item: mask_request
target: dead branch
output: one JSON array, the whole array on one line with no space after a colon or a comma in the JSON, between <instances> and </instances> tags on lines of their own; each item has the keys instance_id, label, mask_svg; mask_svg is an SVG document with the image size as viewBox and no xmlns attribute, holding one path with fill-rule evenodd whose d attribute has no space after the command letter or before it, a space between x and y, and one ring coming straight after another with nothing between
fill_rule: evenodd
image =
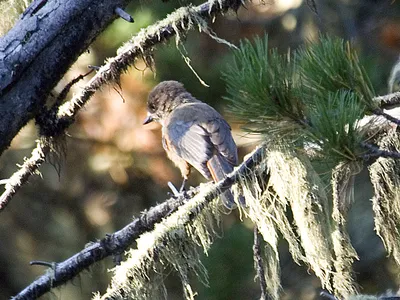
<instances>
[{"instance_id":1,"label":"dead branch","mask_svg":"<svg viewBox=\"0 0 400 300\"><path fill-rule=\"evenodd\" d=\"M109 256L117 256L124 252L140 235L153 229L155 224L159 222L173 212L186 201L191 199L179 198L177 199L170 199L150 209L132 222L122 229L112 234L108 235L100 241L93 243L89 246L61 263L53 263L54 267L51 272L48 272L36 280L12 299L34 299L67 282L95 263ZM202 202L194 209L190 213L190 218L192 219L199 215L206 205L222 192L229 188L241 178L250 177L252 174L251 169L259 163L264 156L265 148L261 146L253 152L250 157L223 180L213 185L212 189L205 196ZM192 197L196 194L196 191L189 191L189 196Z\"/></svg>"}]
</instances>

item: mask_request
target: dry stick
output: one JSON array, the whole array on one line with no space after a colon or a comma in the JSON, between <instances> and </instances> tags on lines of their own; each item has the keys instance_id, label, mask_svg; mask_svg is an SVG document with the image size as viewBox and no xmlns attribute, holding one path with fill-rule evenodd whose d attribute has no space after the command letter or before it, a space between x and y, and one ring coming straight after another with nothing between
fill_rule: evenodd
<instances>
[{"instance_id":1,"label":"dry stick","mask_svg":"<svg viewBox=\"0 0 400 300\"><path fill-rule=\"evenodd\" d=\"M65 128L59 128L65 130L73 121L80 108L86 104L96 91L106 84L112 82L118 82L122 72L126 71L129 66L133 64L136 59L151 49L156 45L164 42L178 33L175 30L176 26L171 23L162 22L157 31L136 36L131 42L131 46L126 48L100 68L98 72L75 97L61 106L57 114L54 124L60 124ZM17 172L13 174L6 185L5 190L0 197L0 211L4 209L12 198L23 184L27 181L30 175L37 171L39 167L45 160L50 151L50 147L44 147L39 141L36 147L32 152L31 158L25 162ZM218 14L222 14L229 9L237 10L242 2L239 0L227 0L223 1L206 2L192 9L204 19L211 19ZM189 30L189 16L182 14L181 20L173 20L180 26L177 27L183 32Z\"/></svg>"},{"instance_id":2,"label":"dry stick","mask_svg":"<svg viewBox=\"0 0 400 300\"><path fill-rule=\"evenodd\" d=\"M257 275L258 279L259 278L261 293L260 299L264 300L268 299L268 294L266 288L266 281L265 277L264 266L261 251L261 245L259 231L257 226L255 224L254 229L254 240L253 251L253 255L255 262L255 267Z\"/></svg>"},{"instance_id":3,"label":"dry stick","mask_svg":"<svg viewBox=\"0 0 400 300\"><path fill-rule=\"evenodd\" d=\"M88 268L95 263L111 255L119 255L125 251L141 234L152 230L155 224L159 222L174 211L188 199L182 197L177 199L170 199L150 209L121 230L107 236L101 240L92 244L78 253L64 261L56 264L54 269L37 279L12 299L34 299L74 278L82 271ZM251 177L251 169L263 160L265 149L262 147L258 147L245 162L244 162L223 180L213 185L213 187L204 197L202 202L190 212L191 219L197 217L207 205L211 201L219 194L223 192L229 188L241 178Z\"/></svg>"}]
</instances>

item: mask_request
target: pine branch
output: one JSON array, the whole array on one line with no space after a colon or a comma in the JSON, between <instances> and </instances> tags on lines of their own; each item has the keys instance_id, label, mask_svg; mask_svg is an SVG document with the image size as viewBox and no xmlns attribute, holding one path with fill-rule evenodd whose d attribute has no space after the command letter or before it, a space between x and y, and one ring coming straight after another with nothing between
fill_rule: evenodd
<instances>
[{"instance_id":1,"label":"pine branch","mask_svg":"<svg viewBox=\"0 0 400 300\"><path fill-rule=\"evenodd\" d=\"M184 34L192 28L189 24L193 21L190 14L196 14L205 21L213 18L218 14L224 14L228 9L237 10L242 2L239 0L226 0L224 1L206 2L194 8L187 8L186 13L180 13L178 18L172 20L168 17L152 26L150 26L134 37L131 42L124 46L119 52L119 54L107 62L76 96L61 106L51 119L45 122L54 127L53 132L57 137L65 131L74 121L75 116L94 94L98 90L106 84L114 82L119 82L119 78L122 73L140 57L152 50L155 45L163 43L176 35ZM8 181L5 192L0 197L0 211L4 209L19 189L28 179L31 174L35 173L51 151L51 147L44 147L39 141L36 147L32 152L32 155L22 166L19 171L13 174ZM46 132L50 131L48 127Z\"/></svg>"},{"instance_id":2,"label":"pine branch","mask_svg":"<svg viewBox=\"0 0 400 300\"><path fill-rule=\"evenodd\" d=\"M376 102L380 108L385 109L391 109L399 106L400 104L400 92L396 92L387 95L375 97L373 98L374 102Z\"/></svg>"},{"instance_id":3,"label":"pine branch","mask_svg":"<svg viewBox=\"0 0 400 300\"><path fill-rule=\"evenodd\" d=\"M191 199L177 198L179 199L170 199L150 209L121 230L107 236L101 240L92 244L75 255L60 263L54 264L55 268L50 272L43 275L32 283L12 299L34 299L48 292L53 288L57 287L76 277L80 272L86 269L95 263L109 256L113 255L117 256L124 252L140 235L153 229L155 224L167 217L187 200ZM246 178L252 175L251 169L259 163L262 159L265 148L261 145L252 153L250 157L231 173L223 180L215 184L205 196L203 202L199 203L196 209L190 211L190 218L194 218L203 210L206 205L218 195L228 189L241 178ZM189 191L189 195L191 198L196 194Z\"/></svg>"}]
</instances>

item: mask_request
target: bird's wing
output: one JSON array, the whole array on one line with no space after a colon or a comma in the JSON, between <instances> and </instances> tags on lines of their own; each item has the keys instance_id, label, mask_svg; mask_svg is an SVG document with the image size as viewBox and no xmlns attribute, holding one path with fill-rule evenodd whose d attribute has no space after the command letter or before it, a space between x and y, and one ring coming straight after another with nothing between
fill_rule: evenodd
<instances>
[{"instance_id":1,"label":"bird's wing","mask_svg":"<svg viewBox=\"0 0 400 300\"><path fill-rule=\"evenodd\" d=\"M170 150L175 152L178 156L182 158L199 171L202 175L208 179L211 179L211 175L207 167L207 161L213 156L214 147L206 130L201 126L193 122L174 121L167 128L164 136L166 143L166 145Z\"/></svg>"},{"instance_id":2,"label":"bird's wing","mask_svg":"<svg viewBox=\"0 0 400 300\"><path fill-rule=\"evenodd\" d=\"M211 120L203 121L196 119L194 121L180 120L178 117L171 120L165 130L165 139L170 148L200 172L206 179L213 179L207 166L207 162L216 154L220 156L233 166L237 164L237 153L236 146L231 135L230 127L226 121L217 113Z\"/></svg>"},{"instance_id":3,"label":"bird's wing","mask_svg":"<svg viewBox=\"0 0 400 300\"><path fill-rule=\"evenodd\" d=\"M220 155L227 160L227 162L233 166L236 166L238 162L237 152L237 148L235 143L231 134L231 129L229 125L225 120L221 118L217 118L206 123L202 125L208 133L209 136L212 143Z\"/></svg>"}]
</instances>

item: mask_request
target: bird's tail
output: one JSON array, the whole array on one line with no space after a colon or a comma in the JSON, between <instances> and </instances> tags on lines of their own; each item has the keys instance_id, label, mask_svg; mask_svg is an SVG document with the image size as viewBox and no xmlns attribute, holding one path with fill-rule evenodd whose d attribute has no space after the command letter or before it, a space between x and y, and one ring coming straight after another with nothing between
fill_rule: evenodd
<instances>
[{"instance_id":1,"label":"bird's tail","mask_svg":"<svg viewBox=\"0 0 400 300\"><path fill-rule=\"evenodd\" d=\"M225 179L227 174L231 173L233 170L233 166L224 158L219 155L215 155L207 162L207 166L211 174L214 181L215 182ZM224 205L229 209L233 209L236 206L232 192L229 189L225 191L220 195ZM239 201L244 203L244 198L240 194Z\"/></svg>"}]
</instances>

